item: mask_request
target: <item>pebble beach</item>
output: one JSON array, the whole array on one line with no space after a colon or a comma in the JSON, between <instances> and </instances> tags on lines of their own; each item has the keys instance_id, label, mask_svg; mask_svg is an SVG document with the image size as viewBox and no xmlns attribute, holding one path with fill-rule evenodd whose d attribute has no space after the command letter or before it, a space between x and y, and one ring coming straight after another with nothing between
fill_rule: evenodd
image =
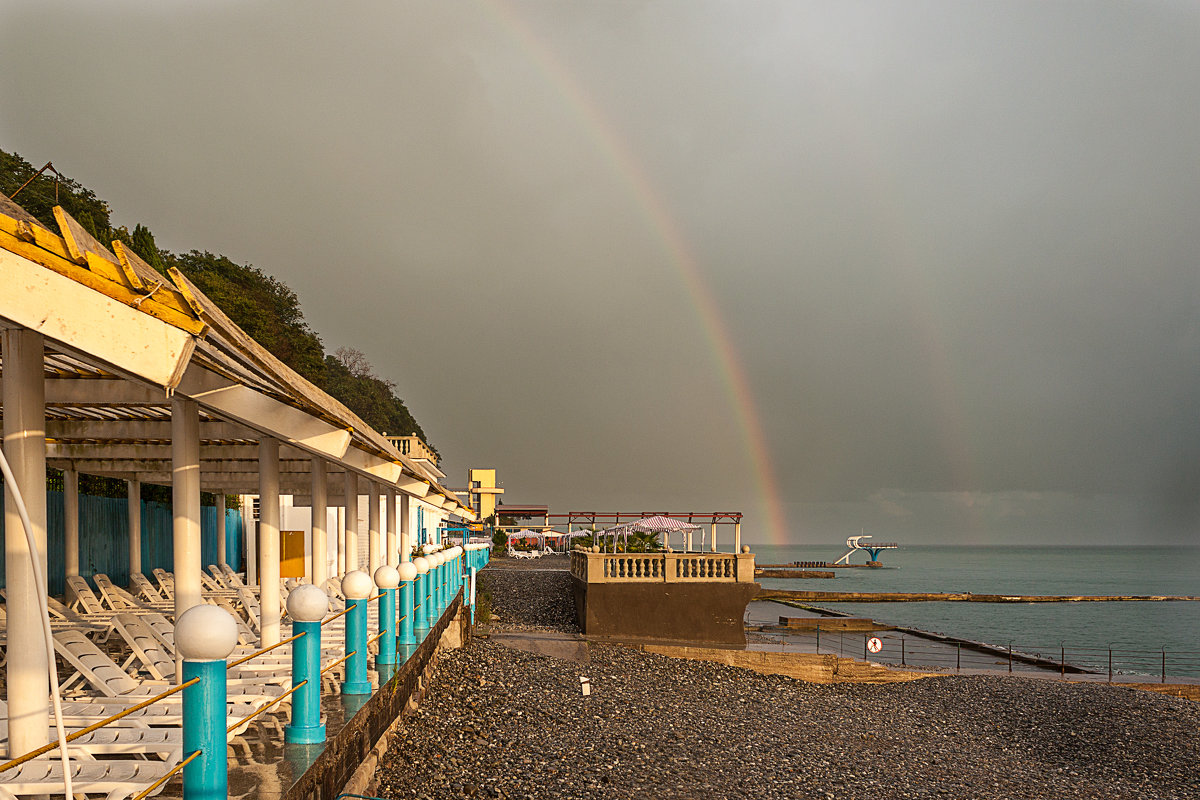
<instances>
[{"instance_id":1,"label":"pebble beach","mask_svg":"<svg viewBox=\"0 0 1200 800\"><path fill-rule=\"evenodd\" d=\"M887 685L819 685L708 663L668 658L612 644L588 643L584 661L555 658L506 647L502 633L577 635L569 574L550 558L518 565L500 562L481 573L481 589L490 593L497 619L463 649L446 654L417 711L404 719L376 775L379 797L628 798L1198 798L1200 789L1200 707L1194 702L1132 689L1013 677L940 677ZM587 677L591 694L583 695L580 677Z\"/></svg>"}]
</instances>

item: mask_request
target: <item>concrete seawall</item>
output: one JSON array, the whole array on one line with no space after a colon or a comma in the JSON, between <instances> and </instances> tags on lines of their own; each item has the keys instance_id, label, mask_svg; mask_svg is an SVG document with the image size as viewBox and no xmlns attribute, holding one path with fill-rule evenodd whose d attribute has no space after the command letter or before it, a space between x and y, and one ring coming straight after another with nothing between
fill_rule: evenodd
<instances>
[{"instance_id":1,"label":"concrete seawall","mask_svg":"<svg viewBox=\"0 0 1200 800\"><path fill-rule=\"evenodd\" d=\"M827 654L792 653L756 650L742 650L653 643L631 644L622 642L621 644L650 653L683 659L712 662L748 669L762 674L781 675L817 684L850 683L897 683L938 676L934 673L894 669L864 661Z\"/></svg>"}]
</instances>

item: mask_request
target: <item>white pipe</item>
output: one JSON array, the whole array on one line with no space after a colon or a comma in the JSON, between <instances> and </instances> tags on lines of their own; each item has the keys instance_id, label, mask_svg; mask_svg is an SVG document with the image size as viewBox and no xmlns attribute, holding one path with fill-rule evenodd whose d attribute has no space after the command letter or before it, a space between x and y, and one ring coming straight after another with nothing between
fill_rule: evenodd
<instances>
[{"instance_id":1,"label":"white pipe","mask_svg":"<svg viewBox=\"0 0 1200 800\"><path fill-rule=\"evenodd\" d=\"M40 609L44 632L47 658L50 665L49 673L52 702L63 770L64 784L64 796L70 798L73 794L67 739L62 719L61 699L56 668L56 658L45 591L36 591L36 595ZM13 497L24 529L29 548L36 585L43 588L47 586L33 531L33 526L14 474L4 453L0 447L0 469L3 473L5 483ZM21 754L10 753L10 758Z\"/></svg>"}]
</instances>

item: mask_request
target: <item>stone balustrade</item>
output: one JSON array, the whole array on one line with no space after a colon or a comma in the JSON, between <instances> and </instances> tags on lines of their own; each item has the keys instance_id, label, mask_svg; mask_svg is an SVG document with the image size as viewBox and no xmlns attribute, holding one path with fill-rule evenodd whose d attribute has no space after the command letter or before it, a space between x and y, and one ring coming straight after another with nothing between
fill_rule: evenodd
<instances>
[{"instance_id":1,"label":"stone balustrade","mask_svg":"<svg viewBox=\"0 0 1200 800\"><path fill-rule=\"evenodd\" d=\"M571 552L571 575L587 584L629 582L681 582L745 583L754 581L754 555L750 553L599 553L577 550Z\"/></svg>"}]
</instances>

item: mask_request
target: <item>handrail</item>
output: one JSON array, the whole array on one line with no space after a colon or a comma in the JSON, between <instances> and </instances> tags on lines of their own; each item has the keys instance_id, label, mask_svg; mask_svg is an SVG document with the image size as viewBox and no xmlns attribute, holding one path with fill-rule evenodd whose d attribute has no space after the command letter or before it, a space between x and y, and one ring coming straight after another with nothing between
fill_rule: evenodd
<instances>
[{"instance_id":1,"label":"handrail","mask_svg":"<svg viewBox=\"0 0 1200 800\"><path fill-rule=\"evenodd\" d=\"M148 796L156 789L182 770L186 765L203 753L203 750L197 750L170 770L168 773L156 781L140 793L130 800L143 800Z\"/></svg>"},{"instance_id":2,"label":"handrail","mask_svg":"<svg viewBox=\"0 0 1200 800\"><path fill-rule=\"evenodd\" d=\"M357 651L351 651L322 669L321 674L323 675L345 661L352 656L356 655Z\"/></svg>"},{"instance_id":3,"label":"handrail","mask_svg":"<svg viewBox=\"0 0 1200 800\"><path fill-rule=\"evenodd\" d=\"M388 632L386 628L374 636L369 638L367 642L368 646L378 640Z\"/></svg>"},{"instance_id":4,"label":"handrail","mask_svg":"<svg viewBox=\"0 0 1200 800\"><path fill-rule=\"evenodd\" d=\"M370 601L379 599L385 596L384 592L379 594L368 598L367 597L368 602Z\"/></svg>"},{"instance_id":5,"label":"handrail","mask_svg":"<svg viewBox=\"0 0 1200 800\"><path fill-rule=\"evenodd\" d=\"M307 633L303 632L283 640L276 644L269 646L235 661L227 664L227 670L258 657L264 654L293 641L306 635Z\"/></svg>"},{"instance_id":6,"label":"handrail","mask_svg":"<svg viewBox=\"0 0 1200 800\"><path fill-rule=\"evenodd\" d=\"M321 621L322 626L348 613L351 609L348 607Z\"/></svg>"},{"instance_id":7,"label":"handrail","mask_svg":"<svg viewBox=\"0 0 1200 800\"><path fill-rule=\"evenodd\" d=\"M276 698L261 706L248 716L236 722L227 728L227 734L247 723L253 719L258 715L269 708L279 703L307 683L307 679L294 686Z\"/></svg>"},{"instance_id":8,"label":"handrail","mask_svg":"<svg viewBox=\"0 0 1200 800\"><path fill-rule=\"evenodd\" d=\"M201 678L194 678L188 681L89 726L66 736L68 742L72 741L112 723L199 682ZM54 741L0 765L0 772L6 771L53 750L60 746L59 741Z\"/></svg>"}]
</instances>

